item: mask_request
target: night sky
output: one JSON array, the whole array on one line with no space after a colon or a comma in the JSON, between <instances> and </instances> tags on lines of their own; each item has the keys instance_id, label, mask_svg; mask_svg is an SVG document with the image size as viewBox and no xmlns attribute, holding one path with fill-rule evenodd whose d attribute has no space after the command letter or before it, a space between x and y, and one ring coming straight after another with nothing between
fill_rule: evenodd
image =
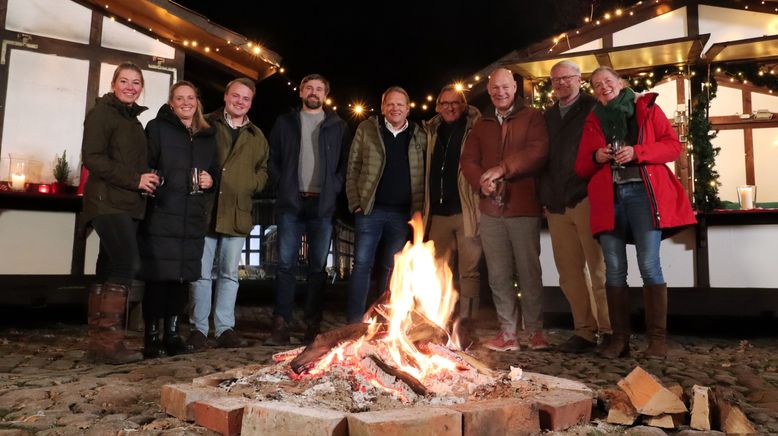
<instances>
[{"instance_id":1,"label":"night sky","mask_svg":"<svg viewBox=\"0 0 778 436\"><path fill-rule=\"evenodd\" d=\"M501 0L478 2L458 2L433 0L369 2L371 11L379 8L380 12L368 12L367 2L346 1L305 3L292 1L257 2L247 8L248 2L232 0L174 0L179 4L203 15L212 21L258 42L281 55L286 77L275 75L259 83L251 114L252 119L267 132L278 115L299 104L299 98L287 81L296 86L304 75L315 72L326 76L331 82L331 97L339 107L339 112L345 119L350 114L342 109L358 99L380 112L380 95L390 85L404 86L414 101L420 102L429 94L435 96L443 85L468 76L512 51L583 24L583 18L594 12L595 17L614 7L624 7L636 2L623 0L594 1L590 0ZM215 109L221 102L222 86L233 77L192 55L187 55L185 77L200 87L206 110ZM435 112L416 109L411 112L412 119L429 119Z\"/></svg>"}]
</instances>

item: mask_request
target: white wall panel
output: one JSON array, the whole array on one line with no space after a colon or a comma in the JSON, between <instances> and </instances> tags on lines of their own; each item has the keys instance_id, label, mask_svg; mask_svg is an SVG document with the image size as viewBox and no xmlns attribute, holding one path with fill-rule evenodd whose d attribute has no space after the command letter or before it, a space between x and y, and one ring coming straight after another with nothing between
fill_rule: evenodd
<instances>
[{"instance_id":1,"label":"white wall panel","mask_svg":"<svg viewBox=\"0 0 778 436\"><path fill-rule=\"evenodd\" d=\"M751 95L752 108L753 112L755 112L760 109L766 109L774 113L778 113L778 96L764 94L760 93L752 92Z\"/></svg>"},{"instance_id":2,"label":"white wall panel","mask_svg":"<svg viewBox=\"0 0 778 436\"><path fill-rule=\"evenodd\" d=\"M736 186L746 184L744 142L742 130L720 130L716 138L711 141L715 147L720 147L721 150L715 161L715 166L720 176L719 199L724 200L737 202Z\"/></svg>"},{"instance_id":3,"label":"white wall panel","mask_svg":"<svg viewBox=\"0 0 778 436\"><path fill-rule=\"evenodd\" d=\"M103 17L102 46L109 48L171 59L175 58L175 49L172 47L116 21L110 19L110 17Z\"/></svg>"},{"instance_id":4,"label":"white wall panel","mask_svg":"<svg viewBox=\"0 0 778 436\"><path fill-rule=\"evenodd\" d=\"M0 264L0 274L70 274L75 220L76 214L68 212L49 212L6 210L0 210L0 250L3 260Z\"/></svg>"},{"instance_id":5,"label":"white wall panel","mask_svg":"<svg viewBox=\"0 0 778 436\"><path fill-rule=\"evenodd\" d=\"M757 202L778 202L778 128L766 128L762 129L753 129L754 159L755 183L757 187Z\"/></svg>"},{"instance_id":6,"label":"white wall panel","mask_svg":"<svg viewBox=\"0 0 778 436\"><path fill-rule=\"evenodd\" d=\"M11 50L10 55L8 82L2 137L2 155L7 158L9 154L21 155L41 162L40 179L28 178L29 182L49 182L53 180L51 168L56 155L61 154L65 149L75 171L80 154L88 76L88 61L21 50ZM8 167L4 166L0 168L0 179L7 180Z\"/></svg>"},{"instance_id":7,"label":"white wall panel","mask_svg":"<svg viewBox=\"0 0 778 436\"><path fill-rule=\"evenodd\" d=\"M711 287L756 288L778 288L778 277L775 273L775 248L778 244L778 225L754 225L750 226L714 226L708 228L708 245L710 276Z\"/></svg>"},{"instance_id":8,"label":"white wall panel","mask_svg":"<svg viewBox=\"0 0 778 436\"><path fill-rule=\"evenodd\" d=\"M573 53L586 51L595 50L603 48L602 39L596 39L580 46L571 49L563 52L564 53ZM561 43L564 47L565 41L563 40Z\"/></svg>"},{"instance_id":9,"label":"white wall panel","mask_svg":"<svg viewBox=\"0 0 778 436\"><path fill-rule=\"evenodd\" d=\"M742 92L740 89L726 87L720 81L717 90L716 97L712 100L709 115L712 116L730 116L743 113Z\"/></svg>"},{"instance_id":10,"label":"white wall panel","mask_svg":"<svg viewBox=\"0 0 778 436\"><path fill-rule=\"evenodd\" d=\"M91 27L92 10L69 0L8 0L8 6L6 18L6 29L14 31L70 41L84 44L88 44Z\"/></svg>"},{"instance_id":11,"label":"white wall panel","mask_svg":"<svg viewBox=\"0 0 778 436\"><path fill-rule=\"evenodd\" d=\"M702 52L705 53L714 43L759 37L778 34L778 15L769 14L750 11L704 5L698 5L699 29L700 34L710 33L710 37Z\"/></svg>"},{"instance_id":12,"label":"white wall panel","mask_svg":"<svg viewBox=\"0 0 778 436\"><path fill-rule=\"evenodd\" d=\"M614 33L613 36L613 43L614 47L638 44L669 39L687 37L686 12L686 6L676 10L648 20Z\"/></svg>"}]
</instances>

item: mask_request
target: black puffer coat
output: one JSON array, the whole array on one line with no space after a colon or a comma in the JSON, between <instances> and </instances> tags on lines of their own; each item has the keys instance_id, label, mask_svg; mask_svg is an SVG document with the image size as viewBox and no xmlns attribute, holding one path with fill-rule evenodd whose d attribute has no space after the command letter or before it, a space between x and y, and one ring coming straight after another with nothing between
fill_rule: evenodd
<instances>
[{"instance_id":1,"label":"black puffer coat","mask_svg":"<svg viewBox=\"0 0 778 436\"><path fill-rule=\"evenodd\" d=\"M139 240L142 263L140 277L147 281L170 281L185 282L199 279L201 272L201 260L208 219L207 196L212 195L213 186L203 195L190 195L190 172L193 167L204 169L214 178L214 188L218 181L218 168L216 164L216 142L213 128L202 129L193 136L166 103L160 109L156 118L150 121L146 128L149 150L149 167L158 169L160 177L164 177L164 184L156 190L154 198L149 198L146 215L139 232Z\"/></svg>"}]
</instances>

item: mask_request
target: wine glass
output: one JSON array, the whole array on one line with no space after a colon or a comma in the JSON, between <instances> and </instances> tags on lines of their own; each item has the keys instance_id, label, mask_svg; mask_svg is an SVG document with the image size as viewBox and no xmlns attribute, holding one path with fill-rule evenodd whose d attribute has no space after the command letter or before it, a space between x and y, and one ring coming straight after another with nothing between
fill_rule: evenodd
<instances>
[{"instance_id":1,"label":"wine glass","mask_svg":"<svg viewBox=\"0 0 778 436\"><path fill-rule=\"evenodd\" d=\"M159 178L159 182L157 186L156 187L157 189L162 186L163 186L165 181L164 177L159 175L159 173L157 169L148 169L147 172L150 173L157 175ZM140 192L142 196L147 197L154 198L155 196L154 192L146 191L144 190Z\"/></svg>"},{"instance_id":2,"label":"wine glass","mask_svg":"<svg viewBox=\"0 0 778 436\"><path fill-rule=\"evenodd\" d=\"M201 169L196 167L192 167L190 171L190 179L191 189L189 193L191 195L199 195L203 194L203 190L200 187L200 175Z\"/></svg>"},{"instance_id":3,"label":"wine glass","mask_svg":"<svg viewBox=\"0 0 778 436\"><path fill-rule=\"evenodd\" d=\"M611 143L611 149L614 156L614 160L611 165L613 169L625 169L624 165L620 164L615 161L615 156L618 151L625 145L623 139L612 138Z\"/></svg>"},{"instance_id":4,"label":"wine glass","mask_svg":"<svg viewBox=\"0 0 778 436\"><path fill-rule=\"evenodd\" d=\"M505 205L506 187L506 183L505 179L498 179L494 181L495 185L495 189L493 193L493 201L497 207L501 208Z\"/></svg>"}]
</instances>

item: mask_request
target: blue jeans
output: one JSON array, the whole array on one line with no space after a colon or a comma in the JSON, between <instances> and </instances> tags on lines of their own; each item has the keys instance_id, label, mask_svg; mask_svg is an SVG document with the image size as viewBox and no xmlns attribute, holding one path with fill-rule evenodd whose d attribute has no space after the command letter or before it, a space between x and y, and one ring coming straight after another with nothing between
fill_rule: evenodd
<instances>
[{"instance_id":1,"label":"blue jeans","mask_svg":"<svg viewBox=\"0 0 778 436\"><path fill-rule=\"evenodd\" d=\"M307 292L305 310L305 319L307 323L317 323L321 321L323 308L326 277L325 267L331 243L332 227L332 217L317 217L318 203L318 197L302 198L303 208L299 213L282 213L277 216L278 266L276 272L276 284L275 295L276 305L273 315L282 316L287 322L291 321L296 287L296 277L298 258L302 235L306 234L308 246Z\"/></svg>"},{"instance_id":2,"label":"blue jeans","mask_svg":"<svg viewBox=\"0 0 778 436\"><path fill-rule=\"evenodd\" d=\"M615 226L613 231L600 234L599 241L602 247L606 268L606 286L615 287L626 287L628 266L626 254L627 237L631 234L636 248L639 269L644 285L665 284L662 272L660 258L660 245L662 237L662 231L654 226L653 214L646 188L641 181L615 185L614 213Z\"/></svg>"},{"instance_id":3,"label":"blue jeans","mask_svg":"<svg viewBox=\"0 0 778 436\"><path fill-rule=\"evenodd\" d=\"M193 306L191 319L197 329L207 337L209 329L208 319L212 309L212 282L214 271L216 269L216 288L214 298L214 324L216 337L220 336L224 331L235 328L235 317L234 310L239 285L238 278L238 268L241 254L246 238L242 236L217 235L219 236L206 236L201 264L201 278L190 285L190 295ZM218 254L218 270L214 264L214 260Z\"/></svg>"},{"instance_id":4,"label":"blue jeans","mask_svg":"<svg viewBox=\"0 0 778 436\"><path fill-rule=\"evenodd\" d=\"M380 261L377 266L379 271L376 287L379 293L384 292L388 286L394 262L394 255L402 250L409 237L408 213L392 212L379 209L374 209L368 216L358 212L355 217L355 253L354 264L348 288L347 305L347 322L356 323L361 321L365 311L371 275L379 243L383 238L383 250Z\"/></svg>"}]
</instances>

